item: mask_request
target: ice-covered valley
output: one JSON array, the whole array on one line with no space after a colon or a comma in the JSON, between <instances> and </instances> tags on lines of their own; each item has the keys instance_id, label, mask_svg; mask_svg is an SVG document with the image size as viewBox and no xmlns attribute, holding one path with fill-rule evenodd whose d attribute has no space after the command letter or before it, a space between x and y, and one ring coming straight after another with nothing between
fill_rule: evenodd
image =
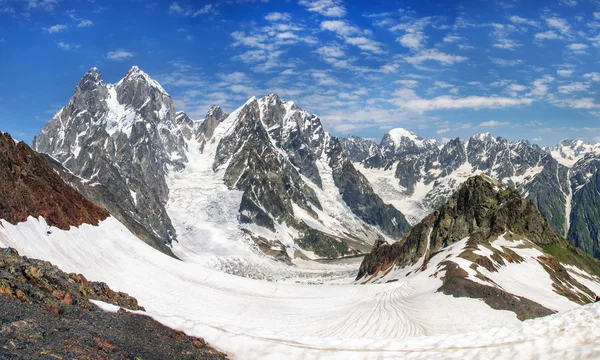
<instances>
[{"instance_id":1,"label":"ice-covered valley","mask_svg":"<svg viewBox=\"0 0 600 360\"><path fill-rule=\"evenodd\" d=\"M311 285L260 281L215 271L198 264L176 260L144 244L113 218L109 218L96 227L85 224L67 231L49 227L44 220L31 218L14 226L3 220L0 229L0 247L15 247L22 255L50 261L66 271L82 273L88 278L105 282L115 290L125 291L137 298L146 309L148 315L165 324L194 336L201 336L214 346L240 359L322 358L357 359L407 358L511 359L516 358L591 359L600 357L600 305L579 306L574 303L561 313L540 319L520 322L512 312L493 310L484 303L475 299L455 298L434 292L441 282L425 273L385 284Z\"/></svg>"}]
</instances>

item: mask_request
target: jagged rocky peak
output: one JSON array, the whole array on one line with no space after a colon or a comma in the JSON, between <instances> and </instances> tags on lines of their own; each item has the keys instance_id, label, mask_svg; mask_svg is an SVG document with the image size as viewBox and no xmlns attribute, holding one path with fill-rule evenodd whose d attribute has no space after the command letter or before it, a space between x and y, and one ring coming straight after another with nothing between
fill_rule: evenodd
<instances>
[{"instance_id":1,"label":"jagged rocky peak","mask_svg":"<svg viewBox=\"0 0 600 360\"><path fill-rule=\"evenodd\" d=\"M352 162L362 162L367 159L376 155L379 153L379 146L373 141L368 139L364 139L360 137L352 135L350 135L346 138L340 138L341 145L344 151Z\"/></svg>"},{"instance_id":2,"label":"jagged rocky peak","mask_svg":"<svg viewBox=\"0 0 600 360\"><path fill-rule=\"evenodd\" d=\"M105 85L104 81L98 68L93 67L81 78L78 84L76 89L82 92L93 90Z\"/></svg>"},{"instance_id":3,"label":"jagged rocky peak","mask_svg":"<svg viewBox=\"0 0 600 360\"><path fill-rule=\"evenodd\" d=\"M137 66L133 66L127 73L121 81L116 84L117 86L122 85L126 83L143 83L158 91L165 96L170 96L158 82L151 78L148 74L143 71Z\"/></svg>"},{"instance_id":4,"label":"jagged rocky peak","mask_svg":"<svg viewBox=\"0 0 600 360\"><path fill-rule=\"evenodd\" d=\"M211 139L217 126L229 116L229 114L222 110L221 106L213 105L207 113L203 122L199 124L196 137L198 141L204 144Z\"/></svg>"},{"instance_id":5,"label":"jagged rocky peak","mask_svg":"<svg viewBox=\"0 0 600 360\"><path fill-rule=\"evenodd\" d=\"M267 127L272 138L279 144L285 148L295 147L298 142L302 142L311 147L321 147L324 139L324 131L320 119L315 115L298 108L294 102L288 102L284 101L276 94L270 94L258 100L261 115L261 119Z\"/></svg>"},{"instance_id":6,"label":"jagged rocky peak","mask_svg":"<svg viewBox=\"0 0 600 360\"><path fill-rule=\"evenodd\" d=\"M178 125L174 103L167 92L145 72L134 65L117 84L105 84L96 68L84 75L68 104L59 111L34 140L34 148L53 157L63 166L83 181L106 187L106 192L100 199L97 195L85 194L114 214L125 213L135 221L146 226L146 230L160 240L162 248L172 240L175 234L165 208L169 190L165 179L168 169L181 169L187 161L185 136L191 136L191 130ZM156 246L154 239L151 245Z\"/></svg>"},{"instance_id":7,"label":"jagged rocky peak","mask_svg":"<svg viewBox=\"0 0 600 360\"><path fill-rule=\"evenodd\" d=\"M497 142L497 138L492 135L492 134L488 132L484 132L482 133L476 134L471 137L471 139L488 143L493 143Z\"/></svg>"},{"instance_id":8,"label":"jagged rocky peak","mask_svg":"<svg viewBox=\"0 0 600 360\"><path fill-rule=\"evenodd\" d=\"M183 111L177 111L175 119L176 124L179 125L184 124L191 127L194 125L194 121Z\"/></svg>"}]
</instances>

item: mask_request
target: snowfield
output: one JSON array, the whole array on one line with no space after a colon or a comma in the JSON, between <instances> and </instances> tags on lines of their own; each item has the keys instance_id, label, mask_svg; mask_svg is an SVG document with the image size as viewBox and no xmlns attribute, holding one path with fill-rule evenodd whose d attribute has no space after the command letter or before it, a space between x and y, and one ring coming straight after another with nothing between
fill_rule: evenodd
<instances>
[{"instance_id":1,"label":"snowfield","mask_svg":"<svg viewBox=\"0 0 600 360\"><path fill-rule=\"evenodd\" d=\"M479 300L449 297L435 292L441 281L419 275L390 283L366 285L313 285L267 282L244 278L208 269L199 264L179 261L161 253L139 240L114 218L109 218L96 227L85 225L66 231L49 227L44 220L31 218L15 226L2 220L0 230L0 247L15 247L22 255L50 261L65 271L81 273L91 280L104 281L113 289L126 292L137 298L150 316L164 324L193 336L203 336L211 345L240 359L390 359L515 359L595 359L600 358L600 304L574 308L566 312L531 321L519 322L513 312L493 310Z\"/></svg>"}]
</instances>

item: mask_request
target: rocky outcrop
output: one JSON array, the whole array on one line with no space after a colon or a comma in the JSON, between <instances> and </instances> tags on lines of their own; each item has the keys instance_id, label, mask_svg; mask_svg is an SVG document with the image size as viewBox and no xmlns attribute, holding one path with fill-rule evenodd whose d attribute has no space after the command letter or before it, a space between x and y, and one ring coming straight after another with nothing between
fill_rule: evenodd
<instances>
[{"instance_id":1,"label":"rocky outcrop","mask_svg":"<svg viewBox=\"0 0 600 360\"><path fill-rule=\"evenodd\" d=\"M60 358L163 359L167 358L188 359L225 359L226 357L207 346L203 339L193 338L164 326L148 317L123 310L144 310L135 299L124 293L111 290L105 283L89 281L81 274L67 274L48 262L21 257L14 249L0 249L0 357L13 359ZM122 308L116 313L103 312L89 300L97 300Z\"/></svg>"},{"instance_id":2,"label":"rocky outcrop","mask_svg":"<svg viewBox=\"0 0 600 360\"><path fill-rule=\"evenodd\" d=\"M400 241L390 244L379 242L370 254L365 257L360 267L357 280L385 279L392 270L412 269L405 276L432 268L433 276L442 280L442 286L437 290L448 295L481 299L493 308L514 311L521 320L547 315L553 311L527 298L526 294L514 295L495 282L493 274L510 264L516 277L521 262L528 261L547 273L552 282L548 290L579 304L591 303L595 298L595 293L571 276L565 265L576 267L590 279L600 275L600 262L592 258L557 234L542 214L538 212L534 204L522 198L517 190L507 187L484 175L469 178L445 204L418 224ZM466 244L454 250L454 254L441 258L436 256L456 244ZM530 249L524 253L528 259L518 254L523 249ZM499 244L495 243L499 238L503 238ZM514 245L506 245L514 241ZM521 270L527 272L527 267Z\"/></svg>"},{"instance_id":3,"label":"rocky outcrop","mask_svg":"<svg viewBox=\"0 0 600 360\"><path fill-rule=\"evenodd\" d=\"M503 186L493 180L484 176L476 176L468 179L453 196L449 198L446 204L419 223L400 241L390 245L382 243L373 249L372 253L366 256L359 270L358 279L371 275L394 264L400 267L405 267L414 264L424 256L425 263L440 249L470 236L475 241L485 242L507 232L522 236L541 248L555 248L564 253L562 257L566 263L579 265L592 274L600 274L600 263L586 256L557 234L530 201L523 199L517 191Z\"/></svg>"},{"instance_id":4,"label":"rocky outcrop","mask_svg":"<svg viewBox=\"0 0 600 360\"><path fill-rule=\"evenodd\" d=\"M17 143L7 134L0 132L0 218L14 224L27 220L29 216L45 218L48 224L66 230L72 226L78 226L84 223L95 225L109 216L108 212L89 201L74 189L65 184L61 178L53 169L43 155L37 153L23 142Z\"/></svg>"}]
</instances>

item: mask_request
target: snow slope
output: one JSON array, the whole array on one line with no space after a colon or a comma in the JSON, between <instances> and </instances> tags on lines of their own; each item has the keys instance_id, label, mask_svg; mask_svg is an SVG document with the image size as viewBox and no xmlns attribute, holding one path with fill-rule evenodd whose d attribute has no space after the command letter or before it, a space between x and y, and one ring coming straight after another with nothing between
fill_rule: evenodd
<instances>
[{"instance_id":1,"label":"snow slope","mask_svg":"<svg viewBox=\"0 0 600 360\"><path fill-rule=\"evenodd\" d=\"M116 290L124 291L137 298L150 316L165 324L194 336L202 336L211 344L241 359L266 359L297 358L314 359L449 358L525 358L590 359L600 357L600 305L589 306L546 318L520 323L512 312L495 311L478 300L451 297L434 292L440 284L438 280L416 275L410 278L385 284L367 285L307 285L264 282L235 276L207 269L200 265L176 260L161 253L140 241L114 218L108 218L97 227L85 225L66 231L48 227L44 220L31 218L15 226L3 221L0 228L0 247L13 246L23 255L50 261L65 271L83 273L88 279L103 281Z\"/></svg>"}]
</instances>

